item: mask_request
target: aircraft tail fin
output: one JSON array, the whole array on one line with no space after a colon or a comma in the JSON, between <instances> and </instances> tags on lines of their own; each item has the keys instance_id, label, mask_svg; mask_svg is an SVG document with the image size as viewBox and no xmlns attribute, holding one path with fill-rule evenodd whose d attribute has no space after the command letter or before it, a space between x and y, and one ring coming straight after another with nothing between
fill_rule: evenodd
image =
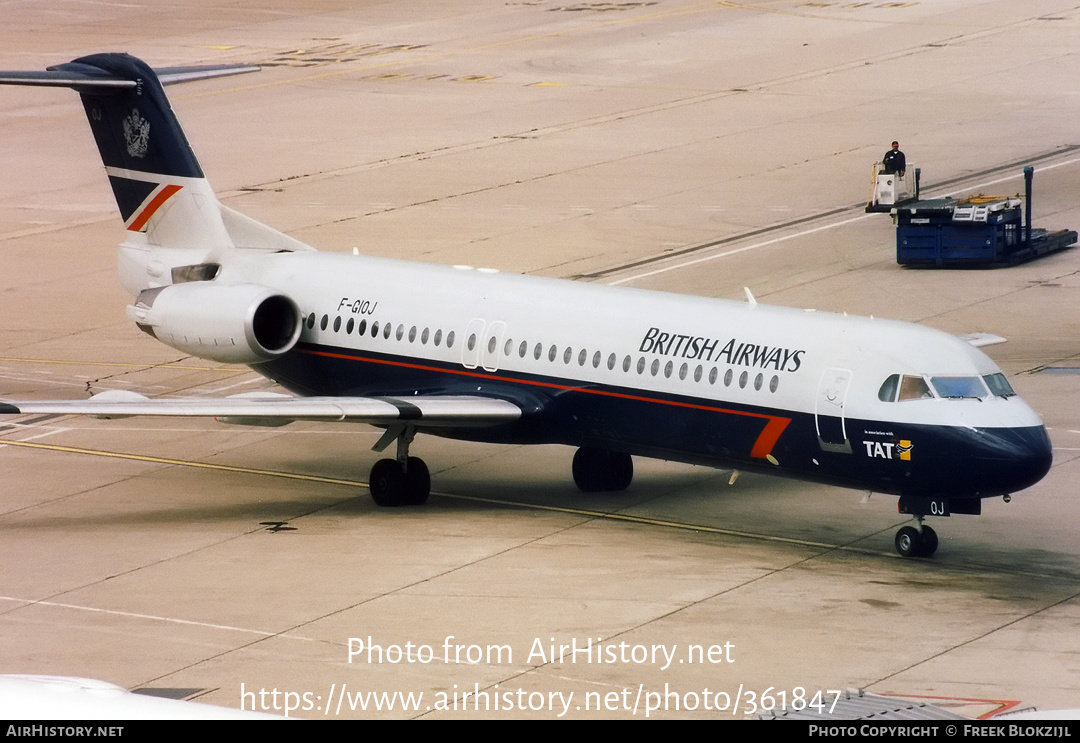
<instances>
[{"instance_id":1,"label":"aircraft tail fin","mask_svg":"<svg viewBox=\"0 0 1080 743\"><path fill-rule=\"evenodd\" d=\"M151 69L145 62L126 54L101 52L37 72L0 72L0 84L70 87L79 94L129 237L125 242L131 268L151 275L159 262L160 281L152 275L125 277L125 284L136 290L140 284L170 283L166 277L171 267L210 260L218 251L235 247L295 250L307 247L268 228L255 229L253 224L225 211L213 192L162 88L165 84L258 70L245 64ZM240 243L230 231L230 223L242 233ZM161 248L171 255L162 261ZM244 244L255 237L257 244Z\"/></svg>"}]
</instances>

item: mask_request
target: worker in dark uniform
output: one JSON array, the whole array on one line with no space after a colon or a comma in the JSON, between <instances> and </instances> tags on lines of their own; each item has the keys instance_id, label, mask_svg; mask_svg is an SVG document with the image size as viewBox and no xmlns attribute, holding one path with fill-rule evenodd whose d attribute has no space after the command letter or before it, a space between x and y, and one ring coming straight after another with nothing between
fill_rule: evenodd
<instances>
[{"instance_id":1,"label":"worker in dark uniform","mask_svg":"<svg viewBox=\"0 0 1080 743\"><path fill-rule=\"evenodd\" d=\"M906 170L906 158L903 152L899 150L899 145L897 141L893 141L890 149L882 158L883 174L897 174L903 177Z\"/></svg>"}]
</instances>

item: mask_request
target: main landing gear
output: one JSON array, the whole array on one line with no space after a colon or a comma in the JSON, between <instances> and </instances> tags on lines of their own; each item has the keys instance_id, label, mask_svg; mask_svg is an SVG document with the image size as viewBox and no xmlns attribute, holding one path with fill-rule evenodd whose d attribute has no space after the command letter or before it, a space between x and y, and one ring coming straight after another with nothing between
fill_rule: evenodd
<instances>
[{"instance_id":1,"label":"main landing gear","mask_svg":"<svg viewBox=\"0 0 1080 743\"><path fill-rule=\"evenodd\" d=\"M938 546L938 538L936 533L931 527L924 525L922 516L916 516L917 526L906 526L899 529L895 537L895 548L900 555L906 557L928 557L934 554Z\"/></svg>"},{"instance_id":2,"label":"main landing gear","mask_svg":"<svg viewBox=\"0 0 1080 743\"><path fill-rule=\"evenodd\" d=\"M415 426L395 426L388 429L372 449L381 452L396 440L397 452L395 459L385 458L377 461L370 471L369 486L373 501L379 506L390 507L424 504L430 493L430 473L423 459L409 455L408 451L415 434ZM583 492L624 491L633 480L633 458L628 454L591 448L580 448L574 456L572 470L575 483Z\"/></svg>"},{"instance_id":3,"label":"main landing gear","mask_svg":"<svg viewBox=\"0 0 1080 743\"><path fill-rule=\"evenodd\" d=\"M427 466L421 458L408 456L408 450L415 433L414 426L390 428L373 448L377 451L383 451L395 438L397 443L397 455L395 459L384 458L376 462L369 475L369 485L373 501L379 506L392 507L407 505L420 505L426 502L430 493L430 474Z\"/></svg>"},{"instance_id":4,"label":"main landing gear","mask_svg":"<svg viewBox=\"0 0 1080 743\"><path fill-rule=\"evenodd\" d=\"M575 483L582 492L624 491L630 484L633 478L633 464L631 455L624 453L591 448L581 448L575 454L572 465L572 472Z\"/></svg>"}]
</instances>

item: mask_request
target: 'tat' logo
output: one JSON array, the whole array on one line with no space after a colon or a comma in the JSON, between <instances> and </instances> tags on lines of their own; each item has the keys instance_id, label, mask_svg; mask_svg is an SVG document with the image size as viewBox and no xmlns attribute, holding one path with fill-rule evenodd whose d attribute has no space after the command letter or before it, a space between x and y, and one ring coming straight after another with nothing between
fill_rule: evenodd
<instances>
[{"instance_id":1,"label":"'tat' logo","mask_svg":"<svg viewBox=\"0 0 1080 743\"><path fill-rule=\"evenodd\" d=\"M872 458L885 459L891 460L896 459L904 461L910 461L913 445L910 440L900 440L896 442L870 441L863 441L867 456Z\"/></svg>"}]
</instances>

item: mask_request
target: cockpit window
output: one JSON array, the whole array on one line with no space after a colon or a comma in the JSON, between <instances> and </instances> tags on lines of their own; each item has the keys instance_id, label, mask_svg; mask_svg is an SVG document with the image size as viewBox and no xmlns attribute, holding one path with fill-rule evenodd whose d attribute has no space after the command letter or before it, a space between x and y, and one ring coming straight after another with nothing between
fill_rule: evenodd
<instances>
[{"instance_id":1,"label":"cockpit window","mask_svg":"<svg viewBox=\"0 0 1080 743\"><path fill-rule=\"evenodd\" d=\"M983 379L992 393L996 396L1006 398L1017 395L1004 375L1000 373L993 374L984 376Z\"/></svg>"},{"instance_id":2,"label":"cockpit window","mask_svg":"<svg viewBox=\"0 0 1080 743\"><path fill-rule=\"evenodd\" d=\"M883 402L891 402L895 401L900 378L898 374L893 374L887 378L880 388L878 394L878 398Z\"/></svg>"},{"instance_id":3,"label":"cockpit window","mask_svg":"<svg viewBox=\"0 0 1080 743\"><path fill-rule=\"evenodd\" d=\"M909 375L904 375L901 380L898 398L898 401L903 401L933 398L933 394L926 382L922 377Z\"/></svg>"},{"instance_id":4,"label":"cockpit window","mask_svg":"<svg viewBox=\"0 0 1080 743\"><path fill-rule=\"evenodd\" d=\"M920 376L893 374L884 381L878 391L878 398L883 402L889 402L939 398L954 399L984 399L990 396L1005 398L1017 395L1003 374L995 373L983 377L947 376L932 377L928 380Z\"/></svg>"},{"instance_id":5,"label":"cockpit window","mask_svg":"<svg viewBox=\"0 0 1080 743\"><path fill-rule=\"evenodd\" d=\"M987 388L979 377L931 377L931 383L940 397L957 399L962 398L974 398L979 399L987 397L989 393Z\"/></svg>"},{"instance_id":6,"label":"cockpit window","mask_svg":"<svg viewBox=\"0 0 1080 743\"><path fill-rule=\"evenodd\" d=\"M919 376L894 374L888 377L879 388L878 397L882 402L889 402L928 399L932 399L934 396L925 380Z\"/></svg>"}]
</instances>

